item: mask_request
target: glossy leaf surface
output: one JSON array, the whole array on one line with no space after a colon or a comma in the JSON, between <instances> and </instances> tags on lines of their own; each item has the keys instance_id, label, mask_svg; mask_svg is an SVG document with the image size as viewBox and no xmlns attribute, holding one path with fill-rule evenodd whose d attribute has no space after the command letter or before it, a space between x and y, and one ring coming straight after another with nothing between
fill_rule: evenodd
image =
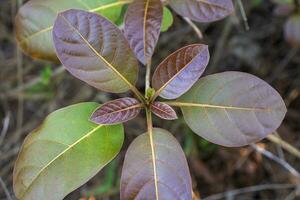
<instances>
[{"instance_id":1,"label":"glossy leaf surface","mask_svg":"<svg viewBox=\"0 0 300 200\"><path fill-rule=\"evenodd\" d=\"M138 63L128 44L121 31L113 24L103 17L96 14L78 10L69 10L59 14L54 26L53 33L54 44L59 58L62 63L71 74L100 90L116 93L125 92L129 89L133 89L138 73Z\"/></svg>"},{"instance_id":2,"label":"glossy leaf surface","mask_svg":"<svg viewBox=\"0 0 300 200\"><path fill-rule=\"evenodd\" d=\"M27 200L38 200L42 199L61 200L69 193L83 184L92 177L117 155L122 146L124 138L124 131L122 125L110 126L96 125L88 120L91 114L100 104L94 103L81 103L58 110L49 115L42 124L42 125L27 136L20 151L14 170L14 190L18 199Z\"/></svg>"},{"instance_id":3,"label":"glossy leaf surface","mask_svg":"<svg viewBox=\"0 0 300 200\"><path fill-rule=\"evenodd\" d=\"M172 26L173 22L173 16L170 10L166 7L164 7L163 10L163 16L161 28L161 32L165 32L166 31Z\"/></svg>"},{"instance_id":4,"label":"glossy leaf surface","mask_svg":"<svg viewBox=\"0 0 300 200\"><path fill-rule=\"evenodd\" d=\"M234 11L234 7L232 1L233 0L170 0L170 7L181 16L190 18L192 20L200 22L211 22L219 20L224 18L229 15Z\"/></svg>"},{"instance_id":5,"label":"glossy leaf surface","mask_svg":"<svg viewBox=\"0 0 300 200\"><path fill-rule=\"evenodd\" d=\"M280 125L286 113L286 107L280 95L272 87L262 80L250 74L239 72L225 72L217 74L210 75L200 79L193 87L193 88L180 98L176 104L181 106L185 120L190 128L196 133L211 142L225 146L237 147L242 146L259 141L277 129Z\"/></svg>"},{"instance_id":6,"label":"glossy leaf surface","mask_svg":"<svg viewBox=\"0 0 300 200\"><path fill-rule=\"evenodd\" d=\"M152 84L153 88L157 91L156 96L158 95L164 98L169 99L173 99L177 98L189 90L192 86L199 78L203 73L208 63L209 59L209 53L207 45L198 44L194 44L182 48L176 51L170 55L159 65L154 73L152 80Z\"/></svg>"},{"instance_id":7,"label":"glossy leaf surface","mask_svg":"<svg viewBox=\"0 0 300 200\"><path fill-rule=\"evenodd\" d=\"M162 129L155 128L157 129L153 129L153 139L156 155L155 153L157 177L159 180L155 180L153 173L152 157L149 136L147 133L141 135L136 138L129 147L126 154L122 172L121 183L121 200L138 199L136 200L171 199L185 199L189 200L192 199L192 188L190 175L185 155L176 139L168 132ZM154 181L158 181L158 197L156 197Z\"/></svg>"},{"instance_id":8,"label":"glossy leaf surface","mask_svg":"<svg viewBox=\"0 0 300 200\"><path fill-rule=\"evenodd\" d=\"M133 98L129 98L127 97L125 98L117 99L104 104L96 110L93 113L91 117L91 121L98 124L117 124L125 122L130 120L136 117L139 113L142 108L143 105L137 100Z\"/></svg>"},{"instance_id":9,"label":"glossy leaf surface","mask_svg":"<svg viewBox=\"0 0 300 200\"><path fill-rule=\"evenodd\" d=\"M117 21L121 13L122 6L129 1L107 0L100 0L98 1L92 0L30 0L20 8L17 15L15 24L17 41L19 45L26 54L34 58L43 59L53 61L58 61L55 50L53 45L52 32L52 28L55 20L58 13L70 9L78 9L85 10L97 13L102 15L115 22Z\"/></svg>"},{"instance_id":10,"label":"glossy leaf surface","mask_svg":"<svg viewBox=\"0 0 300 200\"><path fill-rule=\"evenodd\" d=\"M154 51L160 32L163 14L163 6L160 0L136 0L129 5L125 18L125 23L124 30L125 36L129 42L130 45L138 59L144 64L147 64L153 55Z\"/></svg>"},{"instance_id":11,"label":"glossy leaf surface","mask_svg":"<svg viewBox=\"0 0 300 200\"><path fill-rule=\"evenodd\" d=\"M151 104L151 109L154 114L159 117L163 119L170 120L174 120L178 118L176 113L174 109L170 106L167 104L160 102L153 102L152 106Z\"/></svg>"},{"instance_id":12,"label":"glossy leaf surface","mask_svg":"<svg viewBox=\"0 0 300 200\"><path fill-rule=\"evenodd\" d=\"M286 23L284 27L284 32L285 40L292 46L296 48L300 47L300 14L290 16Z\"/></svg>"}]
</instances>

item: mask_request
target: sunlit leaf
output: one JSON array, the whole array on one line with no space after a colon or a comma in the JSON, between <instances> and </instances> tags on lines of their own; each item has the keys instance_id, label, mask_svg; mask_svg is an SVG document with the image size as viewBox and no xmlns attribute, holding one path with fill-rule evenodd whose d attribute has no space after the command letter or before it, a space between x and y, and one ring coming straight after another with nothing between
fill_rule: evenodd
<instances>
[{"instance_id":1,"label":"sunlit leaf","mask_svg":"<svg viewBox=\"0 0 300 200\"><path fill-rule=\"evenodd\" d=\"M300 47L300 14L296 14L296 15L291 16L287 21L284 26L284 32L285 40L292 46L297 48Z\"/></svg>"},{"instance_id":2,"label":"sunlit leaf","mask_svg":"<svg viewBox=\"0 0 300 200\"><path fill-rule=\"evenodd\" d=\"M129 5L125 18L125 25L124 30L125 36L129 42L130 45L137 57L143 64L147 64L151 58L154 52L155 47L159 37L162 20L163 12L163 6L160 0L136 0Z\"/></svg>"},{"instance_id":3,"label":"sunlit leaf","mask_svg":"<svg viewBox=\"0 0 300 200\"><path fill-rule=\"evenodd\" d=\"M165 32L166 31L172 26L173 22L173 16L170 10L166 7L164 7L163 10L163 16L161 28L161 32Z\"/></svg>"},{"instance_id":4,"label":"sunlit leaf","mask_svg":"<svg viewBox=\"0 0 300 200\"><path fill-rule=\"evenodd\" d=\"M34 58L43 59L53 61L58 61L53 44L52 37L52 28L56 17L58 13L70 9L78 9L85 10L97 13L102 15L115 22L117 21L119 17L121 12L122 6L131 1L121 0L123 1L115 0L30 0L20 8L16 17L16 24L15 22L16 34L17 40L19 45L25 53Z\"/></svg>"},{"instance_id":5,"label":"sunlit leaf","mask_svg":"<svg viewBox=\"0 0 300 200\"><path fill-rule=\"evenodd\" d=\"M234 11L234 7L232 1L233 0L169 0L170 4L169 4L172 9L180 15L186 17L190 18L192 20L200 22L211 22L219 20L224 18L229 15Z\"/></svg>"},{"instance_id":6,"label":"sunlit leaf","mask_svg":"<svg viewBox=\"0 0 300 200\"><path fill-rule=\"evenodd\" d=\"M113 24L103 17L96 14L84 11L72 9L59 14L53 28L53 34L54 44L59 58L62 63L72 75L84 81L98 89L109 92L118 93L127 91L129 89L134 89L134 85L136 81L138 72L138 63L127 42L121 31Z\"/></svg>"},{"instance_id":7,"label":"sunlit leaf","mask_svg":"<svg viewBox=\"0 0 300 200\"><path fill-rule=\"evenodd\" d=\"M152 80L152 85L156 92L156 96L160 96L167 99L173 99L177 98L189 90L192 86L199 78L203 73L208 63L209 59L209 53L207 45L198 44L194 44L182 48L176 51L170 55L159 65L154 73Z\"/></svg>"},{"instance_id":8,"label":"sunlit leaf","mask_svg":"<svg viewBox=\"0 0 300 200\"><path fill-rule=\"evenodd\" d=\"M137 137L128 148L123 166L121 180L121 200L142 199L147 199L152 200L159 199L163 200L180 199L185 199L189 200L192 199L192 188L190 175L186 159L183 151L175 138L168 132L162 129L155 128L157 129L153 129L153 141L155 148L155 152L156 170L157 178L155 178L150 142L148 132ZM155 181L157 182L158 196L156 196Z\"/></svg>"},{"instance_id":9,"label":"sunlit leaf","mask_svg":"<svg viewBox=\"0 0 300 200\"><path fill-rule=\"evenodd\" d=\"M126 97L126 98L117 99L104 104L94 111L91 117L91 121L98 124L117 124L125 122L130 120L136 117L139 113L143 106L139 101L133 98Z\"/></svg>"},{"instance_id":10,"label":"sunlit leaf","mask_svg":"<svg viewBox=\"0 0 300 200\"><path fill-rule=\"evenodd\" d=\"M176 113L174 109L170 106L164 103L160 102L153 102L152 106L151 104L151 109L154 114L159 117L163 119L170 120L174 120L178 118Z\"/></svg>"},{"instance_id":11,"label":"sunlit leaf","mask_svg":"<svg viewBox=\"0 0 300 200\"><path fill-rule=\"evenodd\" d=\"M66 195L86 182L115 157L120 150L122 146L124 138L124 131L122 125L109 126L99 125L93 123L89 121L90 114L99 106L97 103L81 103L58 110L49 115L42 124L42 125L27 136L21 149L14 169L14 190L18 199L27 200L40 200L44 199L59 200L63 199Z\"/></svg>"},{"instance_id":12,"label":"sunlit leaf","mask_svg":"<svg viewBox=\"0 0 300 200\"><path fill-rule=\"evenodd\" d=\"M239 72L226 72L217 74L210 75L200 79L193 87L193 88L180 98L178 102L168 103L170 105L175 105L180 106L183 112L184 118L190 128L196 133L211 142L225 146L231 146L233 147L242 146L259 141L277 129L280 125L286 113L286 107L280 95L272 87L262 80L250 74Z\"/></svg>"}]
</instances>

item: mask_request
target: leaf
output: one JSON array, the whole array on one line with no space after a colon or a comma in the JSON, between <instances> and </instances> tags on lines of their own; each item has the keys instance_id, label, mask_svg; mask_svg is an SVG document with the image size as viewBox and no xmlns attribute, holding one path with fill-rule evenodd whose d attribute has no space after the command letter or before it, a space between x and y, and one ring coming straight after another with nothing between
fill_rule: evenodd
<instances>
[{"instance_id":1,"label":"leaf","mask_svg":"<svg viewBox=\"0 0 300 200\"><path fill-rule=\"evenodd\" d=\"M121 182L121 200L138 199L192 199L192 187L190 173L184 153L176 139L168 132L162 129L155 128L153 131L153 141L156 148L155 153L157 179L154 178L154 169L152 163L152 158L149 134L145 133L139 136L132 142L127 151L122 171ZM158 187L158 196L156 196L155 189L155 181L157 181Z\"/></svg>"},{"instance_id":2,"label":"leaf","mask_svg":"<svg viewBox=\"0 0 300 200\"><path fill-rule=\"evenodd\" d=\"M192 20L200 22L206 22L204 23L216 21L224 18L229 15L234 11L234 7L232 1L233 0L179 0L170 0L170 7L181 16L190 18Z\"/></svg>"},{"instance_id":3,"label":"leaf","mask_svg":"<svg viewBox=\"0 0 300 200\"><path fill-rule=\"evenodd\" d=\"M143 106L139 101L133 98L131 98L125 97L127 98L123 98L111 101L101 106L94 111L91 117L91 121L98 124L117 124L129 121L130 120L135 118L139 113Z\"/></svg>"},{"instance_id":4,"label":"leaf","mask_svg":"<svg viewBox=\"0 0 300 200\"><path fill-rule=\"evenodd\" d=\"M292 46L296 48L300 47L300 14L296 14L296 15L291 16L287 21L284 26L284 36L286 41Z\"/></svg>"},{"instance_id":5,"label":"leaf","mask_svg":"<svg viewBox=\"0 0 300 200\"><path fill-rule=\"evenodd\" d=\"M173 16L170 10L166 7L164 7L163 10L163 16L161 28L161 32L165 32L172 26L173 22Z\"/></svg>"},{"instance_id":6,"label":"leaf","mask_svg":"<svg viewBox=\"0 0 300 200\"><path fill-rule=\"evenodd\" d=\"M129 89L135 90L134 85L136 81L138 73L138 63L121 31L114 25L102 16L84 11L72 9L59 14L54 24L53 33L54 44L59 58L62 63L72 75L86 82L90 85L100 90L116 93L125 92Z\"/></svg>"},{"instance_id":7,"label":"leaf","mask_svg":"<svg viewBox=\"0 0 300 200\"><path fill-rule=\"evenodd\" d=\"M199 78L203 73L208 63L209 59L209 53L207 45L197 44L192 45L186 46L176 51L170 55L159 65L154 73L152 80L152 84L153 88L157 91L155 97L160 96L167 99L173 99L177 98L189 90L192 86Z\"/></svg>"},{"instance_id":8,"label":"leaf","mask_svg":"<svg viewBox=\"0 0 300 200\"><path fill-rule=\"evenodd\" d=\"M97 103L81 103L58 110L49 115L40 127L35 130L27 136L23 144L14 168L14 190L18 199L27 200L44 199L61 200L68 194L86 182L114 158L120 150L122 146L124 138L124 131L122 125L111 126L97 125L88 120L93 110L99 106Z\"/></svg>"},{"instance_id":9,"label":"leaf","mask_svg":"<svg viewBox=\"0 0 300 200\"><path fill-rule=\"evenodd\" d=\"M184 118L188 125L195 133L213 143L230 147L237 147L247 145L259 141L277 129L280 125L286 113L286 107L280 95L272 87L262 80L250 74L239 72L225 72L203 77L193 87L193 88L180 98L177 102L167 104L173 106L180 106L183 112Z\"/></svg>"},{"instance_id":10,"label":"leaf","mask_svg":"<svg viewBox=\"0 0 300 200\"><path fill-rule=\"evenodd\" d=\"M16 31L16 37L19 45L24 52L28 55L34 58L43 59L51 61L58 61L55 50L53 45L52 34L52 29L57 13L70 9L78 9L85 10L97 13L102 15L106 17L114 22L116 22L121 13L121 10L124 4L131 2L127 0L120 1L116 0L102 0L98 1L94 0L30 0L20 8L16 17L15 25Z\"/></svg>"},{"instance_id":11,"label":"leaf","mask_svg":"<svg viewBox=\"0 0 300 200\"><path fill-rule=\"evenodd\" d=\"M163 14L163 6L160 0L134 0L128 7L125 18L125 22L124 31L125 36L129 42L131 48L135 53L138 59L145 65L150 61L152 56L159 37L162 20Z\"/></svg>"},{"instance_id":12,"label":"leaf","mask_svg":"<svg viewBox=\"0 0 300 200\"><path fill-rule=\"evenodd\" d=\"M174 120L178 118L176 113L172 107L164 103L160 102L155 102L151 105L151 109L154 114L159 117L163 119L170 120Z\"/></svg>"}]
</instances>

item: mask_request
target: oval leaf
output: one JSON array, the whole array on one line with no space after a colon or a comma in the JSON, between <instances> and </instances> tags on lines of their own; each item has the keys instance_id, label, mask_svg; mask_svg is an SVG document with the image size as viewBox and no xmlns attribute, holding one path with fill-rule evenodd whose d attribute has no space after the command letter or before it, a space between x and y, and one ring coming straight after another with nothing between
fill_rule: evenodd
<instances>
[{"instance_id":1,"label":"oval leaf","mask_svg":"<svg viewBox=\"0 0 300 200\"><path fill-rule=\"evenodd\" d=\"M92 115L91 117L91 121L98 124L117 124L121 123L126 122L134 118L138 115L140 111L143 106L139 101L133 98L131 98L125 97L127 98L123 98L108 102L103 105L95 110Z\"/></svg>"},{"instance_id":2,"label":"oval leaf","mask_svg":"<svg viewBox=\"0 0 300 200\"><path fill-rule=\"evenodd\" d=\"M300 14L298 14L290 17L287 21L284 27L284 32L285 40L292 46L298 48L296 47L300 47Z\"/></svg>"},{"instance_id":3,"label":"oval leaf","mask_svg":"<svg viewBox=\"0 0 300 200\"><path fill-rule=\"evenodd\" d=\"M219 20L224 18L229 15L234 11L234 7L232 1L233 0L170 0L170 7L181 16L190 18L192 20L200 22L211 22Z\"/></svg>"},{"instance_id":4,"label":"oval leaf","mask_svg":"<svg viewBox=\"0 0 300 200\"><path fill-rule=\"evenodd\" d=\"M183 94L190 89L203 73L208 63L209 59L209 53L207 45L198 44L194 44L182 48L176 51L170 55L159 65L154 73L152 80L152 84L153 88L157 91L155 97L160 96L167 99L173 99L177 98Z\"/></svg>"},{"instance_id":5,"label":"oval leaf","mask_svg":"<svg viewBox=\"0 0 300 200\"><path fill-rule=\"evenodd\" d=\"M122 146L124 138L124 131L122 125L111 126L97 125L88 120L93 110L99 106L99 104L93 103L82 103L58 110L49 115L40 127L27 136L22 147L15 165L14 172L14 190L18 199L26 200L39 199L61 200L69 193L83 184L92 177L117 155Z\"/></svg>"},{"instance_id":6,"label":"oval leaf","mask_svg":"<svg viewBox=\"0 0 300 200\"><path fill-rule=\"evenodd\" d=\"M163 12L163 6L160 0L136 0L129 5L125 18L125 25L124 30L125 36L129 42L130 45L138 59L144 64L148 63L152 56L159 37L162 20Z\"/></svg>"},{"instance_id":7,"label":"oval leaf","mask_svg":"<svg viewBox=\"0 0 300 200\"><path fill-rule=\"evenodd\" d=\"M174 120L178 118L176 113L174 109L170 106L167 104L160 102L155 102L151 105L151 109L154 114L159 117L163 119L170 120Z\"/></svg>"},{"instance_id":8,"label":"oval leaf","mask_svg":"<svg viewBox=\"0 0 300 200\"><path fill-rule=\"evenodd\" d=\"M98 89L110 92L117 93L124 92L135 87L134 86L138 72L138 65L137 61L121 31L113 24L103 17L95 14L79 10L69 10L59 14L54 25L53 34L54 44L59 58L62 63L72 75L84 81Z\"/></svg>"},{"instance_id":9,"label":"oval leaf","mask_svg":"<svg viewBox=\"0 0 300 200\"><path fill-rule=\"evenodd\" d=\"M155 180L154 175L152 161L151 147L148 132L137 137L128 148L123 166L121 180L121 200L138 199L185 199L189 200L192 199L192 187L190 173L184 153L175 138L168 132L162 129L155 128L157 129L153 129L153 141L155 148L156 155L155 153L157 180ZM158 181L158 195L156 198L155 185L154 181Z\"/></svg>"},{"instance_id":10,"label":"oval leaf","mask_svg":"<svg viewBox=\"0 0 300 200\"><path fill-rule=\"evenodd\" d=\"M52 33L52 29L57 13L70 9L77 9L86 10L92 12L98 13L106 17L114 22L116 22L121 14L123 4L128 3L128 1L108 0L94 1L96 0L82 0L78 1L70 0L30 0L20 8L16 16L15 26L16 32L16 37L19 45L24 52L28 55L34 58L43 59L53 61L58 61L55 50L53 44Z\"/></svg>"},{"instance_id":11,"label":"oval leaf","mask_svg":"<svg viewBox=\"0 0 300 200\"><path fill-rule=\"evenodd\" d=\"M181 106L185 120L190 128L196 133L209 141L220 145L234 147L242 146L259 141L277 129L280 125L286 113L286 107L280 95L272 87L262 80L250 74L239 72L226 72L208 76L199 80L188 93L183 96L175 103L169 103L167 104Z\"/></svg>"}]
</instances>

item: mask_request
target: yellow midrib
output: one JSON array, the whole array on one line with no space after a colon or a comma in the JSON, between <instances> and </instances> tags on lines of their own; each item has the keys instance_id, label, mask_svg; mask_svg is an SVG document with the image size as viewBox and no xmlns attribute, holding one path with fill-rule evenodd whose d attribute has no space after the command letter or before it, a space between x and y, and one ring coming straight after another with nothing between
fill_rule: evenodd
<instances>
[{"instance_id":1,"label":"yellow midrib","mask_svg":"<svg viewBox=\"0 0 300 200\"><path fill-rule=\"evenodd\" d=\"M143 106L143 104L139 103L140 104L133 105L129 107L124 108L119 110L116 110L112 112L107 113L103 115L102 116L102 117L106 115L109 115L125 111L137 108L142 108Z\"/></svg>"},{"instance_id":2,"label":"yellow midrib","mask_svg":"<svg viewBox=\"0 0 300 200\"><path fill-rule=\"evenodd\" d=\"M26 194L27 191L33 186L34 182L44 171L45 170L60 157L63 155L83 140L85 139L95 132L104 125L99 125L93 129L85 135L77 140L77 141L68 147L63 151L55 157L46 165L40 170L32 181L23 193L24 194L20 195L20 199L24 199L23 198Z\"/></svg>"},{"instance_id":3,"label":"yellow midrib","mask_svg":"<svg viewBox=\"0 0 300 200\"><path fill-rule=\"evenodd\" d=\"M147 30L146 32L146 27L148 12L149 4L150 0L146 0L145 10L143 22L143 40L144 46L143 50L144 52L144 56L146 60L146 63L148 63L148 61L146 55L146 36Z\"/></svg>"},{"instance_id":4,"label":"yellow midrib","mask_svg":"<svg viewBox=\"0 0 300 200\"><path fill-rule=\"evenodd\" d=\"M105 5L92 9L88 10L90 12L96 12L107 9L117 6L118 6L132 2L132 0L122 0L124 1L120 1L113 3ZM25 43L23 42L27 41L36 36L46 32L49 31L51 31L53 28L53 26L49 26L49 27L44 28L38 31L39 32L32 33L34 34L27 36L29 37L24 37L20 42L20 44Z\"/></svg>"},{"instance_id":5,"label":"yellow midrib","mask_svg":"<svg viewBox=\"0 0 300 200\"><path fill-rule=\"evenodd\" d=\"M156 91L153 99L157 98L160 94L174 79L183 71L189 66L200 53L200 52L196 55L187 63L177 72L165 83ZM187 47L186 45L185 50L191 47L198 46L197 44L193 44L188 46ZM173 52L177 54L180 52L178 51L179 52ZM170 56L172 56L171 54Z\"/></svg>"},{"instance_id":6,"label":"yellow midrib","mask_svg":"<svg viewBox=\"0 0 300 200\"><path fill-rule=\"evenodd\" d=\"M136 89L122 74L116 70L114 66L113 66L103 57L97 51L82 35L65 17L61 15L62 18L68 23L70 27L76 31L81 38L89 47L96 55L99 58L107 65L109 69L110 69L119 77L127 84L130 89L134 92L136 91Z\"/></svg>"},{"instance_id":7,"label":"yellow midrib","mask_svg":"<svg viewBox=\"0 0 300 200\"><path fill-rule=\"evenodd\" d=\"M269 112L272 110L269 108L253 108L247 107L229 106L218 105L208 104L192 103L184 102L162 102L171 106L188 107L196 107L209 108L222 109L235 110L252 111L264 111Z\"/></svg>"}]
</instances>

